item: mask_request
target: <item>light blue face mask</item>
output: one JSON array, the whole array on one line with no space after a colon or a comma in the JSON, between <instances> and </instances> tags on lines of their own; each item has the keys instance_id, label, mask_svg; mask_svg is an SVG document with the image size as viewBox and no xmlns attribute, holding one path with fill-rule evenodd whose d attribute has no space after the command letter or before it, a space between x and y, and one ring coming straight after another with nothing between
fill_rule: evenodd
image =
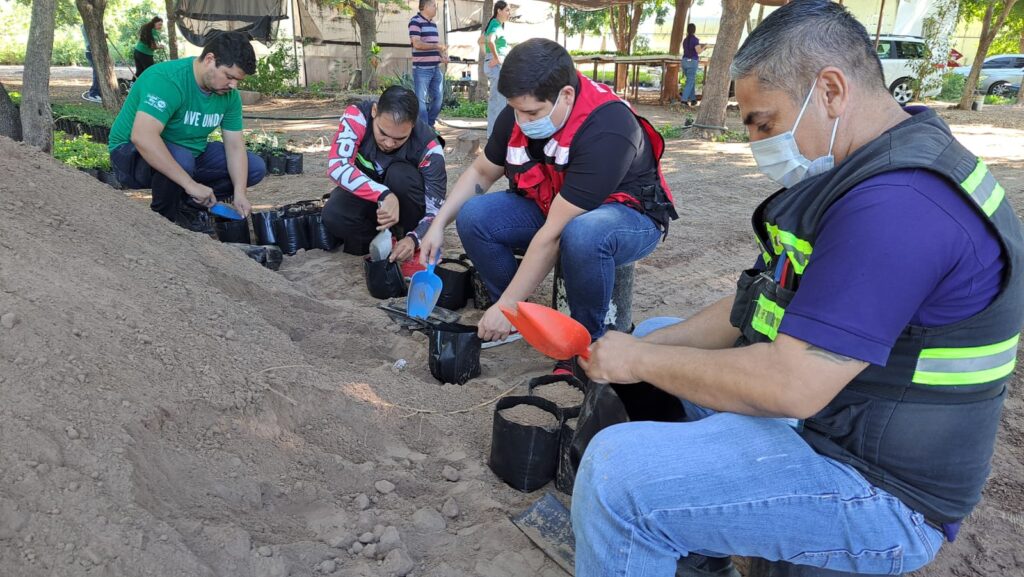
<instances>
[{"instance_id":1,"label":"light blue face mask","mask_svg":"<svg viewBox=\"0 0 1024 577\"><path fill-rule=\"evenodd\" d=\"M805 178L815 176L831 170L835 161L832 151L839 120L837 117L832 131L828 154L812 160L807 159L800 153L794 134L814 92L813 84L791 130L773 137L751 143L750 147L760 170L771 179L786 188L790 188Z\"/></svg>"},{"instance_id":2,"label":"light blue face mask","mask_svg":"<svg viewBox=\"0 0 1024 577\"><path fill-rule=\"evenodd\" d=\"M518 119L518 111L515 114L516 121L525 136L531 139L547 139L563 127L568 118L569 114L567 113L561 124L556 127L550 118L557 107L562 95L560 92L550 112L545 117L524 123Z\"/></svg>"}]
</instances>

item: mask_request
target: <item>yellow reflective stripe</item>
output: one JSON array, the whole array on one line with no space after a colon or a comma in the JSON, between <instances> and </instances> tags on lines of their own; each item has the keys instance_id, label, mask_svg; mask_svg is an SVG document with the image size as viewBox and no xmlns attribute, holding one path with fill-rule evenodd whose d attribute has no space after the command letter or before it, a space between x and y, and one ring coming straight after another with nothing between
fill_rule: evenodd
<instances>
[{"instance_id":1,"label":"yellow reflective stripe","mask_svg":"<svg viewBox=\"0 0 1024 577\"><path fill-rule=\"evenodd\" d=\"M924 349L920 354L912 381L919 384L941 386L982 384L1003 378L1011 374L1016 364L1016 353L1020 336L1016 335L1009 339L995 344L973 347Z\"/></svg>"},{"instance_id":2,"label":"yellow reflective stripe","mask_svg":"<svg viewBox=\"0 0 1024 577\"><path fill-rule=\"evenodd\" d=\"M779 229L777 225L766 223L766 228L772 241L775 254L779 255L785 252L793 267L794 271L798 274L803 274L804 270L809 262L810 256L813 250L813 246L808 241L801 239L788 231Z\"/></svg>"},{"instance_id":3,"label":"yellow reflective stripe","mask_svg":"<svg viewBox=\"0 0 1024 577\"><path fill-rule=\"evenodd\" d=\"M979 157L975 168L969 176L961 183L964 189L969 193L973 193L976 188L980 184L988 170L984 162Z\"/></svg>"},{"instance_id":4,"label":"yellow reflective stripe","mask_svg":"<svg viewBox=\"0 0 1024 577\"><path fill-rule=\"evenodd\" d=\"M986 370L967 373L940 373L916 371L912 379L914 383L926 385L941 386L972 385L986 383L1006 377L1013 372L1015 365L1015 360L1003 365Z\"/></svg>"},{"instance_id":5,"label":"yellow reflective stripe","mask_svg":"<svg viewBox=\"0 0 1024 577\"><path fill-rule=\"evenodd\" d=\"M763 294L758 297L754 313L751 321L751 325L753 329L774 341L777 336L779 326L786 310L768 298Z\"/></svg>"},{"instance_id":6,"label":"yellow reflective stripe","mask_svg":"<svg viewBox=\"0 0 1024 577\"><path fill-rule=\"evenodd\" d=\"M982 160L978 159L975 169L961 184L964 189L987 216L991 216L1002 202L1005 197L1005 192L995 179Z\"/></svg>"},{"instance_id":7,"label":"yellow reflective stripe","mask_svg":"<svg viewBox=\"0 0 1024 577\"><path fill-rule=\"evenodd\" d=\"M991 217L1003 200L1005 196L1005 192L1002 186L997 183L990 197L981 207L983 211L987 216Z\"/></svg>"},{"instance_id":8,"label":"yellow reflective stripe","mask_svg":"<svg viewBox=\"0 0 1024 577\"><path fill-rule=\"evenodd\" d=\"M1000 353L1012 348L1016 348L1019 342L1020 334L1001 342L983 346L956 348L937 348L923 349L918 358L927 359L960 359L982 357Z\"/></svg>"}]
</instances>

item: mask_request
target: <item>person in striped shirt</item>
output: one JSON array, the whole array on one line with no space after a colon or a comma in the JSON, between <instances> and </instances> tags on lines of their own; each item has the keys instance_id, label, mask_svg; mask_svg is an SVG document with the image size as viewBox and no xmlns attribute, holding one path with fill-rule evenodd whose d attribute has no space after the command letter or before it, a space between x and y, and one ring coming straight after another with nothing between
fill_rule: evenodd
<instances>
[{"instance_id":1,"label":"person in striped shirt","mask_svg":"<svg viewBox=\"0 0 1024 577\"><path fill-rule=\"evenodd\" d=\"M441 43L437 25L434 19L437 13L436 0L419 0L419 12L410 19L408 27L412 51L414 91L419 101L419 115L432 129L441 109L443 72L440 65L447 62L447 46Z\"/></svg>"}]
</instances>

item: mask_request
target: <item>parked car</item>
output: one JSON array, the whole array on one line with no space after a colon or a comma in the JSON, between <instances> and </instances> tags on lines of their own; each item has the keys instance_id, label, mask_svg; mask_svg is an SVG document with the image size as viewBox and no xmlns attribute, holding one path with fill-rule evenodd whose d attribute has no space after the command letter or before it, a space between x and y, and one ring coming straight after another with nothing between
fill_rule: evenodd
<instances>
[{"instance_id":1,"label":"parked car","mask_svg":"<svg viewBox=\"0 0 1024 577\"><path fill-rule=\"evenodd\" d=\"M880 36L877 49L877 53L882 65L885 83L890 92L900 105L905 105L916 97L937 95L940 90L940 83L935 82L936 88L929 90L924 95L918 95L917 78L917 73L914 66L915 62L925 58L928 52L926 44L921 38L906 36ZM929 74L938 74L937 70Z\"/></svg>"},{"instance_id":2,"label":"parked car","mask_svg":"<svg viewBox=\"0 0 1024 577\"><path fill-rule=\"evenodd\" d=\"M1007 92L1012 85L1020 86L1024 80L1024 54L1002 54L988 57L984 60L978 83L978 90L991 95L1010 96ZM953 72L966 76L970 73L971 66L962 66Z\"/></svg>"}]
</instances>

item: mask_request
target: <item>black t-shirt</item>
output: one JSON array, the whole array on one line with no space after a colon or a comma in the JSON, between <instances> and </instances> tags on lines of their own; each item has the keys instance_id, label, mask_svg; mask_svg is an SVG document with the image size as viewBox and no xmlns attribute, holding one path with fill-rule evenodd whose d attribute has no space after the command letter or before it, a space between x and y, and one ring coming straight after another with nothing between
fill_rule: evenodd
<instances>
[{"instance_id":1,"label":"black t-shirt","mask_svg":"<svg viewBox=\"0 0 1024 577\"><path fill-rule=\"evenodd\" d=\"M594 111L574 137L560 195L570 203L584 210L595 210L615 191L638 191L641 187L658 183L657 165L651 150L651 145L635 116L625 103L609 103ZM514 111L509 105L496 118L492 134L485 148L486 159L497 165L504 167L508 143L515 121ZM543 159L543 148L547 141L529 139L528 144L529 155L535 159Z\"/></svg>"}]
</instances>

